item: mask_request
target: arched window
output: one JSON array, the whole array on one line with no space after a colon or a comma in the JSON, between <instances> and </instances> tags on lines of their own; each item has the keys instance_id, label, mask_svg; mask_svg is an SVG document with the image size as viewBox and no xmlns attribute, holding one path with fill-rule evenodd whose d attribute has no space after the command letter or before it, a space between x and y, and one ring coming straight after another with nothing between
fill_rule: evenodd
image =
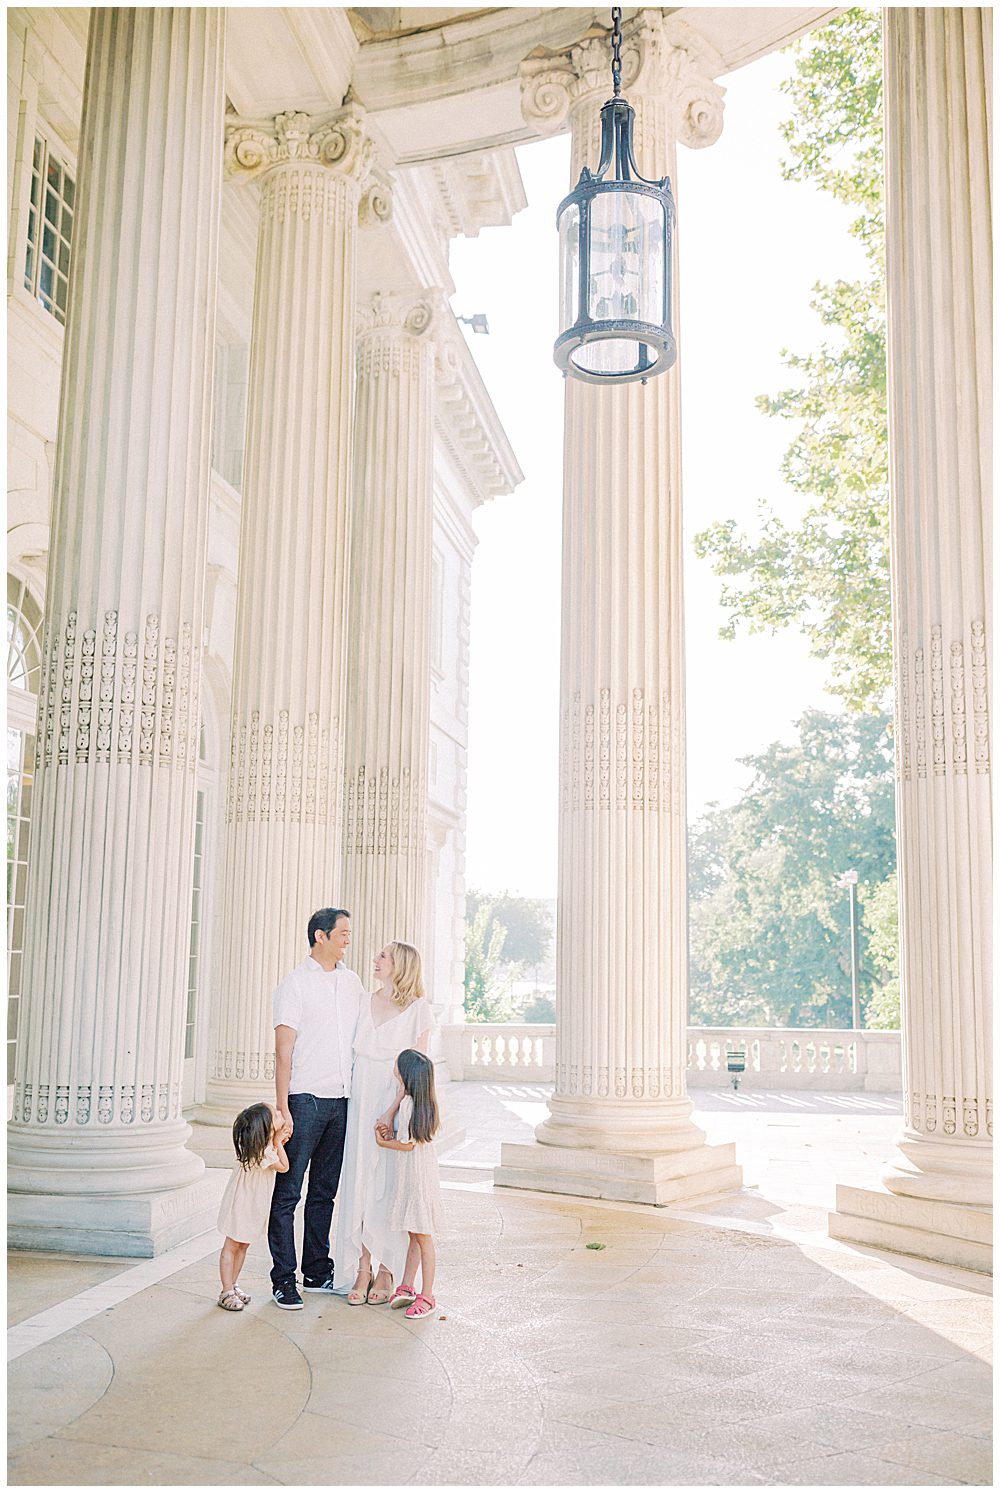
<instances>
[{"instance_id":1,"label":"arched window","mask_svg":"<svg viewBox=\"0 0 1000 1493\"><path fill-rule=\"evenodd\" d=\"M24 946L24 914L34 762L35 722L41 671L41 610L23 580L8 574L7 591L8 688L7 693L7 923L8 979L7 1084L13 1083Z\"/></svg>"}]
</instances>

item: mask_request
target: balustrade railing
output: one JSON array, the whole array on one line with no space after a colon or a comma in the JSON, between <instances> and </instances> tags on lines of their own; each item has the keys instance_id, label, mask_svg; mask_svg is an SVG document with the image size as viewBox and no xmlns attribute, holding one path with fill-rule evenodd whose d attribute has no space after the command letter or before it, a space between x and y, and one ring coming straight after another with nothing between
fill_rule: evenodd
<instances>
[{"instance_id":1,"label":"balustrade railing","mask_svg":"<svg viewBox=\"0 0 1000 1493\"><path fill-rule=\"evenodd\" d=\"M743 1053L747 1064L740 1081L741 1087L763 1089L858 1090L872 1092L900 1092L902 1085L900 1032L809 1028L725 1028L689 1027L687 1043L687 1084L691 1088L728 1085L727 1052ZM442 1045L452 1079L550 1083L554 1080L555 1025L470 1023L442 1028Z\"/></svg>"}]
</instances>

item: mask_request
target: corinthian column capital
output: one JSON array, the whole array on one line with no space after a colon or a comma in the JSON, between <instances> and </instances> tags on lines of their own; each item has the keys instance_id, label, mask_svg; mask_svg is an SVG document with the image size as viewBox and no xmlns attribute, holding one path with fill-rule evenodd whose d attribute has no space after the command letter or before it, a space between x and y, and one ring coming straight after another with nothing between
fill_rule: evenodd
<instances>
[{"instance_id":1,"label":"corinthian column capital","mask_svg":"<svg viewBox=\"0 0 1000 1493\"><path fill-rule=\"evenodd\" d=\"M690 25L675 17L665 17L660 10L647 9L638 12L622 29L622 93L665 99L669 105L674 136L693 149L714 144L722 130L724 89L713 80L723 69L723 59ZM578 105L594 103L610 95L610 47L607 38L588 36L568 51L545 58L527 58L521 65L521 110L528 123L545 134L562 129Z\"/></svg>"},{"instance_id":2,"label":"corinthian column capital","mask_svg":"<svg viewBox=\"0 0 1000 1493\"><path fill-rule=\"evenodd\" d=\"M365 126L364 112L357 104L349 104L332 113L315 116L291 110L264 121L248 121L236 115L227 115L224 159L226 179L250 181L276 167L293 163L330 168L364 189L372 173L374 144Z\"/></svg>"},{"instance_id":3,"label":"corinthian column capital","mask_svg":"<svg viewBox=\"0 0 1000 1493\"><path fill-rule=\"evenodd\" d=\"M443 291L437 288L409 292L379 292L372 295L358 310L358 331L360 336L375 333L404 332L415 337L422 337L432 329L438 330L448 303Z\"/></svg>"}]
</instances>

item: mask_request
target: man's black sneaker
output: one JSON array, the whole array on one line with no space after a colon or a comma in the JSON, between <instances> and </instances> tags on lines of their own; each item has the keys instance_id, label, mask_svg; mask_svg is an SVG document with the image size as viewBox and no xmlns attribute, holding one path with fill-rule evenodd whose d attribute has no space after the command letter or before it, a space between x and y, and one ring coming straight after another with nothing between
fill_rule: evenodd
<instances>
[{"instance_id":1,"label":"man's black sneaker","mask_svg":"<svg viewBox=\"0 0 1000 1493\"><path fill-rule=\"evenodd\" d=\"M273 1301L280 1309L293 1310L303 1309L304 1304L294 1281L274 1287L272 1294Z\"/></svg>"},{"instance_id":2,"label":"man's black sneaker","mask_svg":"<svg viewBox=\"0 0 1000 1493\"><path fill-rule=\"evenodd\" d=\"M334 1286L333 1275L331 1274L322 1279L312 1280L304 1278L303 1283L303 1291L308 1292L330 1294L334 1293Z\"/></svg>"}]
</instances>

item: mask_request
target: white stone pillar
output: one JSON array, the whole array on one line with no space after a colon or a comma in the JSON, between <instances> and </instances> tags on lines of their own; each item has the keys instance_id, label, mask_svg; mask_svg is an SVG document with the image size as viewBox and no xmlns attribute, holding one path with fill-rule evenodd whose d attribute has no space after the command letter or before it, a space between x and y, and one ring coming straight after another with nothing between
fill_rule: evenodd
<instances>
[{"instance_id":1,"label":"white stone pillar","mask_svg":"<svg viewBox=\"0 0 1000 1493\"><path fill-rule=\"evenodd\" d=\"M227 839L220 989L214 1014L214 1055L202 1119L229 1123L235 1110L267 1093L275 1077L270 999L274 986L307 954L306 927L312 910L341 903L340 812L350 530L348 505L355 354L356 255L360 191L369 174L372 146L357 105L320 118L289 111L264 124L231 119L226 137L226 170L231 179L259 180L260 216L249 382L247 438L240 551L226 832Z\"/></svg>"},{"instance_id":2,"label":"white stone pillar","mask_svg":"<svg viewBox=\"0 0 1000 1493\"><path fill-rule=\"evenodd\" d=\"M426 813L430 695L430 630L432 562L434 410L434 353L430 325L448 310L431 296L375 296L358 341L349 628L348 697L345 725L345 823L341 890L354 927L351 963L370 989L374 956L391 939L409 942L426 951L428 935Z\"/></svg>"},{"instance_id":3,"label":"white stone pillar","mask_svg":"<svg viewBox=\"0 0 1000 1493\"><path fill-rule=\"evenodd\" d=\"M991 468L991 261L988 93L991 79L992 13L983 9L888 8L885 13L886 176L892 583L895 665L904 1115L898 1158L883 1171L884 1189L838 1188L834 1235L984 1269L989 1265L992 1135L990 918L991 874L989 679L987 652L992 637L989 580Z\"/></svg>"},{"instance_id":4,"label":"white stone pillar","mask_svg":"<svg viewBox=\"0 0 1000 1493\"><path fill-rule=\"evenodd\" d=\"M563 593L556 1085L548 1119L537 1128L538 1146L503 1146L500 1184L662 1203L728 1190L742 1183L732 1146L708 1147L693 1120L686 1088L687 972L682 550L679 374L677 369L642 386L601 389L567 380L564 458ZM704 147L716 140L722 125L721 91L711 79L722 65L697 47L689 28L647 11L625 30L623 91L637 111L637 160L644 177L675 176L675 141ZM524 93L528 117L569 111L573 140L572 180L598 157L600 106L609 95L609 49L602 40L576 47L561 68L539 63Z\"/></svg>"},{"instance_id":5,"label":"white stone pillar","mask_svg":"<svg viewBox=\"0 0 1000 1493\"><path fill-rule=\"evenodd\" d=\"M17 1246L147 1256L211 1225L218 1189L185 1143L190 1132L180 1113L189 936L209 466L209 433L224 100L222 9L93 9L91 16L48 573L43 685L40 695L22 1015L10 1143L9 1236Z\"/></svg>"}]
</instances>

